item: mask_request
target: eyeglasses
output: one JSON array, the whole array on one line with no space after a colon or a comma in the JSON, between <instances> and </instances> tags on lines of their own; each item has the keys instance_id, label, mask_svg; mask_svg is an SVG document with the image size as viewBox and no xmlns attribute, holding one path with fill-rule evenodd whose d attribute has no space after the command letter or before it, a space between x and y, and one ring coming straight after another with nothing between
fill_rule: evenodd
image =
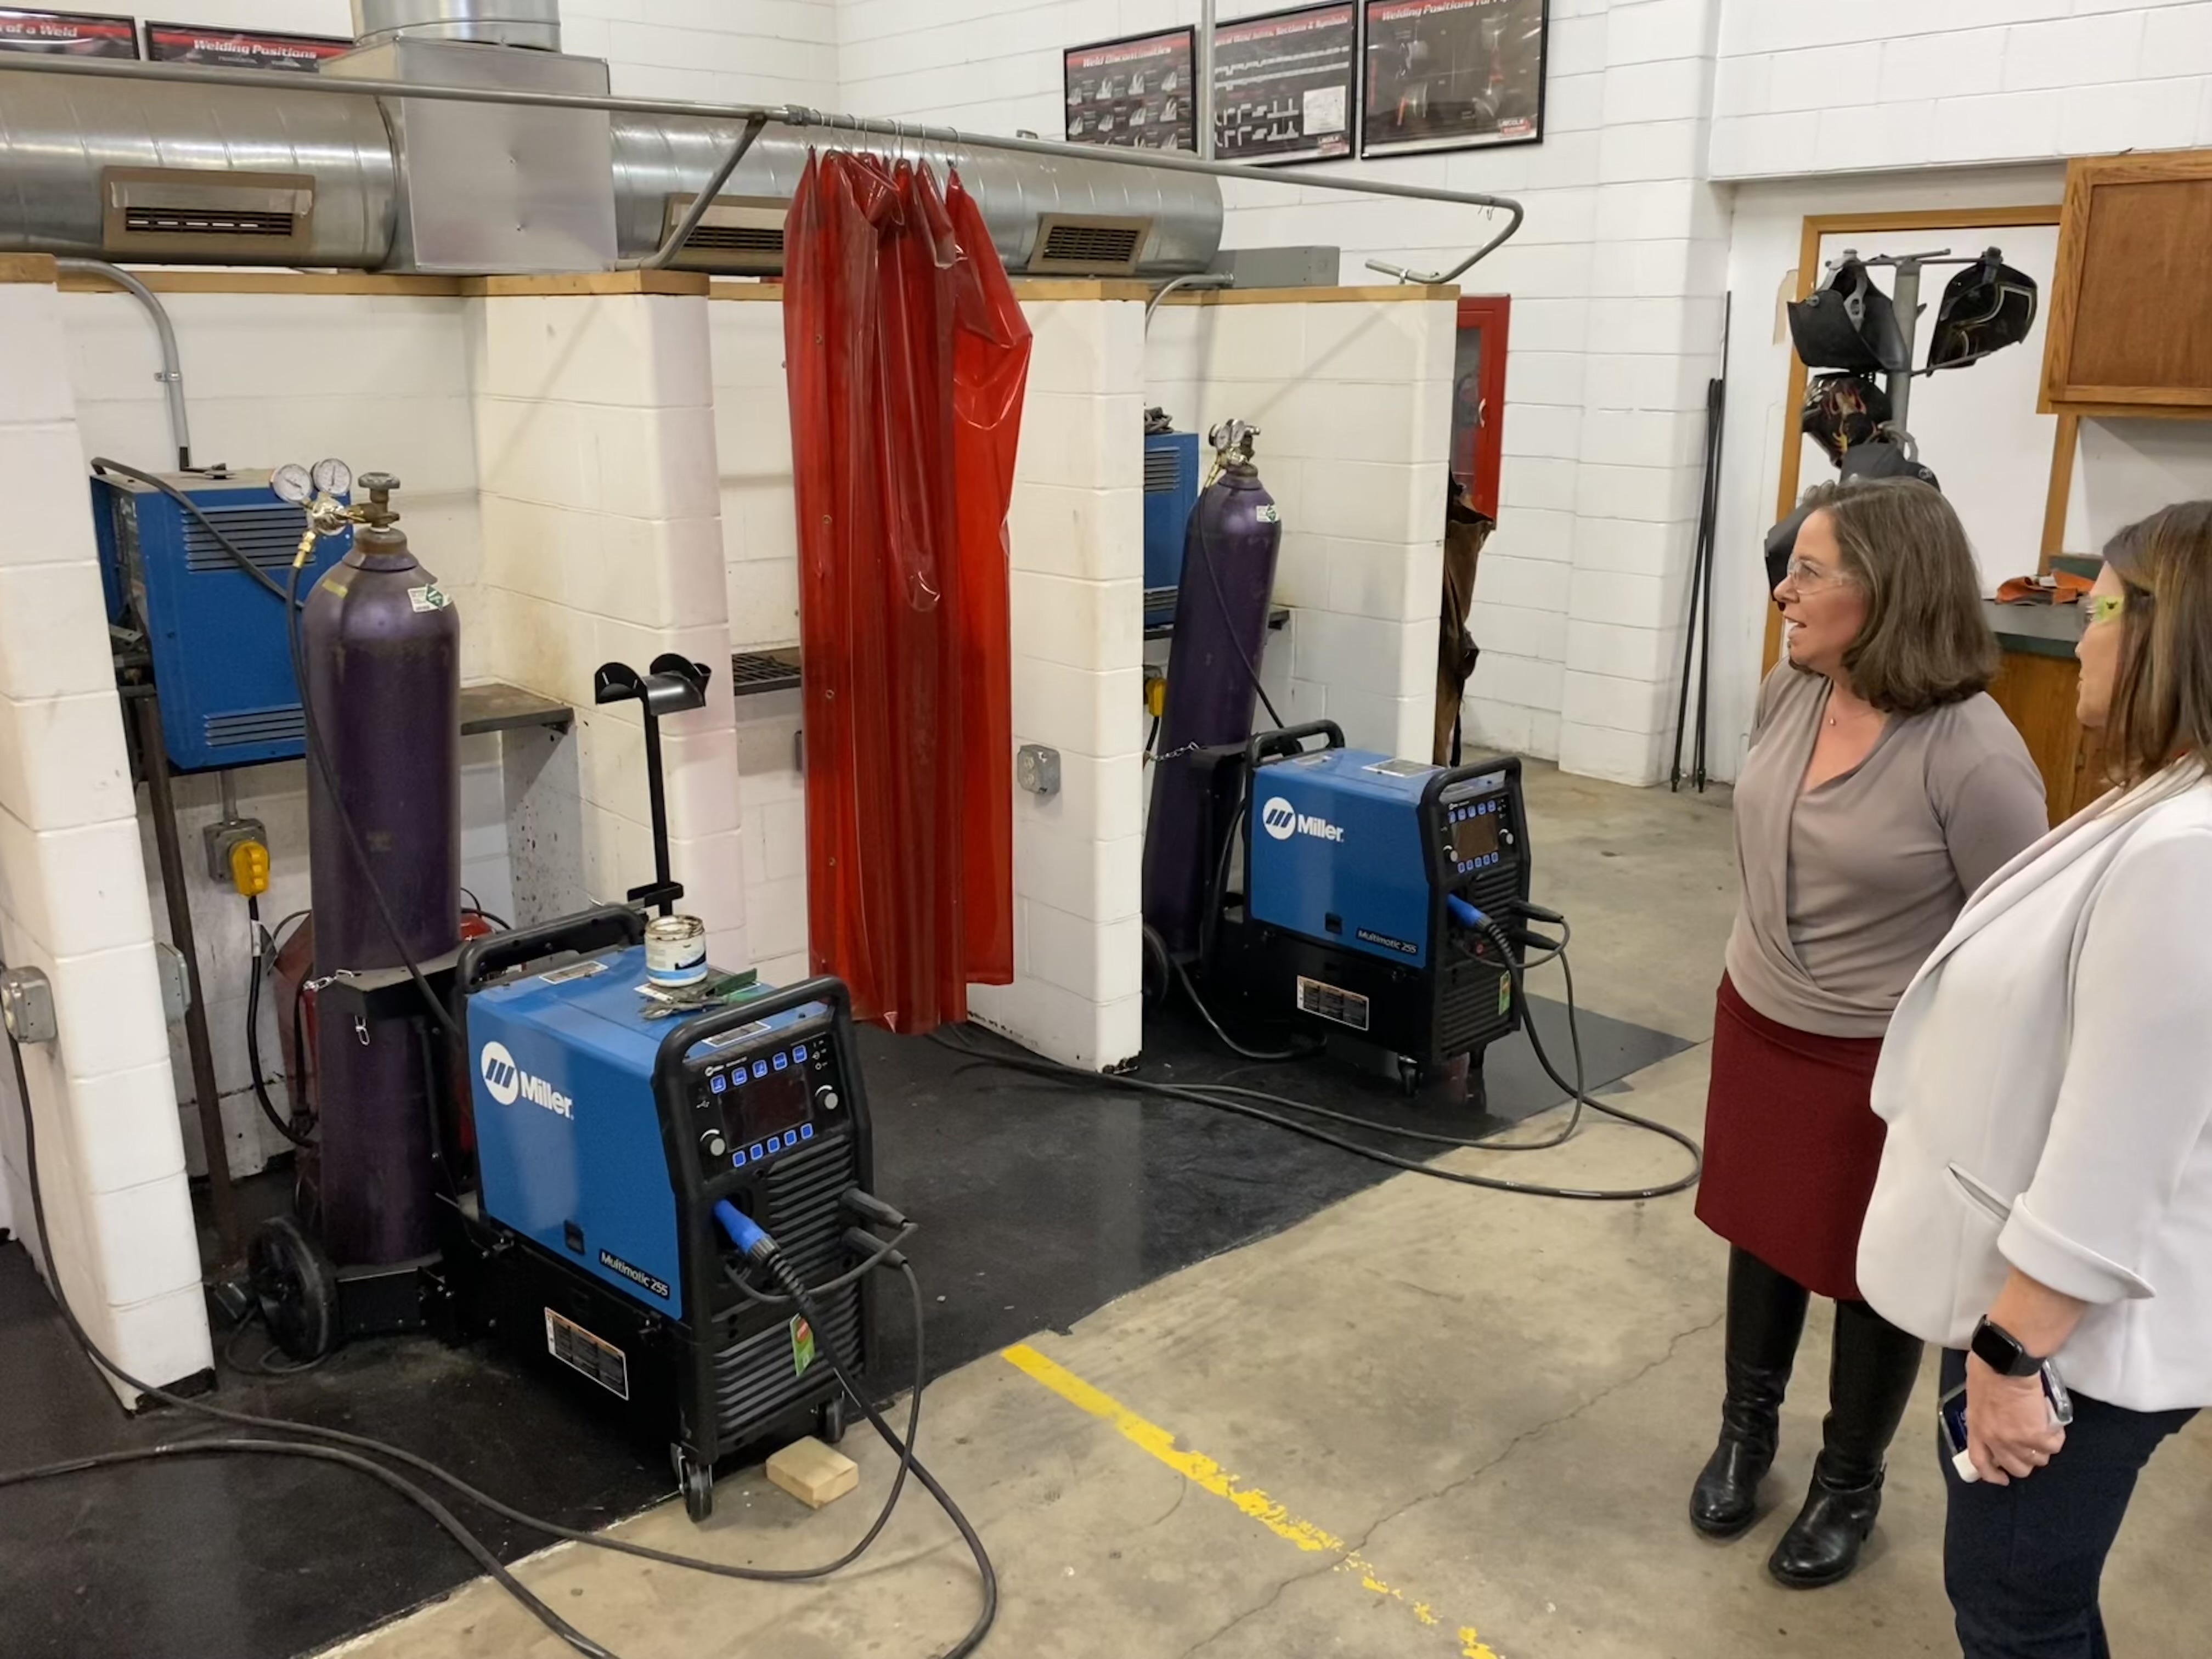
<instances>
[{"instance_id":1,"label":"eyeglasses","mask_svg":"<svg viewBox=\"0 0 2212 1659\"><path fill-rule=\"evenodd\" d=\"M2089 621L2094 624L2107 623L2118 617L2125 608L2127 595L2121 593L2090 594L2087 600L2087 611Z\"/></svg>"},{"instance_id":2,"label":"eyeglasses","mask_svg":"<svg viewBox=\"0 0 2212 1659\"><path fill-rule=\"evenodd\" d=\"M1800 559L1793 559L1786 568L1784 580L1803 589L1815 589L1845 580L1844 573L1840 570L1829 569Z\"/></svg>"}]
</instances>

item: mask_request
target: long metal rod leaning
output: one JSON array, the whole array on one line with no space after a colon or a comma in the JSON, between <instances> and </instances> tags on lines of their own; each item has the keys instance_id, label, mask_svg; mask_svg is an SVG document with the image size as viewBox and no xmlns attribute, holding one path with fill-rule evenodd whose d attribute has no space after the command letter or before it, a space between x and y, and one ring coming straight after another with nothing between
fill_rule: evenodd
<instances>
[{"instance_id":1,"label":"long metal rod leaning","mask_svg":"<svg viewBox=\"0 0 2212 1659\"><path fill-rule=\"evenodd\" d=\"M1510 237L1521 225L1524 210L1513 198L1353 176L1322 175L1303 170L1294 175L1245 164L1208 160L1174 152L1127 149L966 131L823 112L804 106L727 105L481 88L453 88L379 80L296 76L273 89L267 71L93 58L26 58L0 66L0 72L79 75L116 79L447 101L744 121L756 118L794 128L862 133L951 149L988 149L1240 179L1302 189L1318 189L1501 210L1510 215L1504 230L1449 271L1429 276L1370 260L1368 267L1415 284L1449 282Z\"/></svg>"}]
</instances>

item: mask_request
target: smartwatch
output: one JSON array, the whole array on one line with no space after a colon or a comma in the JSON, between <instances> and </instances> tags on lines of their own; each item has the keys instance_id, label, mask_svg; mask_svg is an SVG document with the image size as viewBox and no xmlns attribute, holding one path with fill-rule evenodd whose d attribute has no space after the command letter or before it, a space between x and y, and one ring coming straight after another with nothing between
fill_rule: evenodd
<instances>
[{"instance_id":1,"label":"smartwatch","mask_svg":"<svg viewBox=\"0 0 2212 1659\"><path fill-rule=\"evenodd\" d=\"M2022 1379L2036 1376L2044 1361L2028 1352L2020 1340L1984 1316L1978 1323L1970 1343L1970 1352L2002 1376Z\"/></svg>"}]
</instances>

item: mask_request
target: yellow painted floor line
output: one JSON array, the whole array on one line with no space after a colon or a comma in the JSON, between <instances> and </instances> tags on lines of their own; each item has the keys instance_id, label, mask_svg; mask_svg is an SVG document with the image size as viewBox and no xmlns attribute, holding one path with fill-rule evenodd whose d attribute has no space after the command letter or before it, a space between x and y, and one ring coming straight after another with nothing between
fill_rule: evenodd
<instances>
[{"instance_id":1,"label":"yellow painted floor line","mask_svg":"<svg viewBox=\"0 0 2212 1659\"><path fill-rule=\"evenodd\" d=\"M1179 1447L1173 1433L1147 1420L1028 1345L1017 1345L1002 1352L1003 1359L1079 1410L1113 1426L1122 1437L1204 1491L1223 1499L1273 1534L1302 1551L1339 1556L1334 1571L1353 1578L1364 1589L1402 1606L1420 1626L1449 1631L1459 1643L1462 1659L1498 1659L1470 1625L1448 1626L1428 1602L1411 1600L1385 1580L1339 1536L1293 1515L1263 1492L1248 1486L1207 1455Z\"/></svg>"}]
</instances>

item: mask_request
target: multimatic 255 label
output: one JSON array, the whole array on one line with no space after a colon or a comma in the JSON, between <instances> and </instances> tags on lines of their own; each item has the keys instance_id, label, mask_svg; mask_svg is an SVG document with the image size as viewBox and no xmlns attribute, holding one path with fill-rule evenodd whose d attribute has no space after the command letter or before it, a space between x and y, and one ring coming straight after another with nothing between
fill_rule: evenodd
<instances>
[{"instance_id":1,"label":"multimatic 255 label","mask_svg":"<svg viewBox=\"0 0 2212 1659\"><path fill-rule=\"evenodd\" d=\"M598 1259L601 1266L629 1279L658 1297L667 1301L672 1294L666 1283L601 1248L598 1254Z\"/></svg>"},{"instance_id":2,"label":"multimatic 255 label","mask_svg":"<svg viewBox=\"0 0 2212 1659\"><path fill-rule=\"evenodd\" d=\"M1413 943L1364 928L1356 930L1358 940L1410 956L1418 954L1418 947Z\"/></svg>"}]
</instances>

